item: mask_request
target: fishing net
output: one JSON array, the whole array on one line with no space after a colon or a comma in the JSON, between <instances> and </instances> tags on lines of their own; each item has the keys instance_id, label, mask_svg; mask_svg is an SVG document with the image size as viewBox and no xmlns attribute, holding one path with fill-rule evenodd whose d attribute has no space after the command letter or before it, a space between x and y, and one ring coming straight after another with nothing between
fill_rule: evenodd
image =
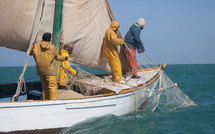
<instances>
[{"instance_id":1,"label":"fishing net","mask_svg":"<svg viewBox=\"0 0 215 134\"><path fill-rule=\"evenodd\" d=\"M159 69L159 74L158 72L159 77L152 83L148 84L149 83L145 83L142 88L142 91L136 92L131 88L133 91L133 96L131 100L131 104L133 108L133 111L137 110L154 111L158 109L163 112L169 112L175 110L179 108L192 106L196 106L196 104L185 94L178 88L177 84L172 81L165 73L162 69L155 64L146 53L142 53L144 54L138 56L137 61L138 59L138 63L143 63L141 64L137 64L138 68L141 70L155 68ZM130 53L132 54L131 50Z\"/></svg>"},{"instance_id":2,"label":"fishing net","mask_svg":"<svg viewBox=\"0 0 215 134\"><path fill-rule=\"evenodd\" d=\"M79 66L77 65L73 65L73 68L77 70L78 74L77 75L71 74L62 66L61 66L64 70L64 71L67 75L69 77L65 87L66 90L72 90L82 94L85 96L89 96L102 94L109 93L116 93L118 94L121 90L129 88L130 88L134 85L132 83L128 83L131 81L129 81L130 77L126 75L124 75L128 77L126 77L121 78L126 82L122 84L123 83L114 82L110 73L106 74L103 74L95 75L86 71Z\"/></svg>"},{"instance_id":3,"label":"fishing net","mask_svg":"<svg viewBox=\"0 0 215 134\"><path fill-rule=\"evenodd\" d=\"M154 83L147 87L144 93L148 95L145 96L147 97L143 103L139 108L138 110L153 111L154 111L157 109L158 109L163 112L170 112L175 110L179 108L192 106L196 106L196 104L185 94L179 89L176 83L174 83L161 69L160 74L159 78L154 82Z\"/></svg>"},{"instance_id":4,"label":"fishing net","mask_svg":"<svg viewBox=\"0 0 215 134\"><path fill-rule=\"evenodd\" d=\"M71 74L62 66L62 63L60 67L63 68L64 71L67 75L69 77L65 87L66 90L73 90L86 96L94 95L99 91L101 90L101 87L96 85L98 84L105 81L104 80L82 69L76 65L73 65L73 69L74 68L74 66L78 73L77 75Z\"/></svg>"}]
</instances>

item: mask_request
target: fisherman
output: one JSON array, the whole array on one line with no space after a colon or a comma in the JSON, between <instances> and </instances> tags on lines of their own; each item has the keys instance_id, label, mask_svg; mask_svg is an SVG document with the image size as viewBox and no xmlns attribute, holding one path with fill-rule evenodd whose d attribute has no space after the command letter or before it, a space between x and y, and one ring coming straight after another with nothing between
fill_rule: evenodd
<instances>
[{"instance_id":1,"label":"fisherman","mask_svg":"<svg viewBox=\"0 0 215 134\"><path fill-rule=\"evenodd\" d=\"M120 25L117 21L112 21L109 29L106 31L103 43L102 58L103 60L107 61L111 69L112 75L112 77L113 81L121 83L123 83L122 78L122 72L121 65L118 53L118 46L122 44L124 44L124 40L117 37L117 32Z\"/></svg>"},{"instance_id":2,"label":"fisherman","mask_svg":"<svg viewBox=\"0 0 215 134\"><path fill-rule=\"evenodd\" d=\"M54 59L58 61L64 61L68 59L68 57L58 55L58 53L56 50L55 46L50 43L51 39L51 33L44 33L42 37L42 42L33 44L30 49L30 53L29 54L34 56L35 62L36 60L37 73L40 77L42 85L43 96L43 100L57 100L58 98L58 88L56 79L55 64Z\"/></svg>"},{"instance_id":3,"label":"fisherman","mask_svg":"<svg viewBox=\"0 0 215 134\"><path fill-rule=\"evenodd\" d=\"M58 67L58 74L57 78L59 79L59 85L61 88L65 88L66 85L68 81L68 77L67 73L75 75L77 75L76 69L75 71L73 68L71 68L69 60L69 58L68 59L68 60L62 62L62 64L60 63ZM61 48L60 50L60 54L63 53L61 54L66 57L70 57L69 56L72 52L74 47L75 46L71 44L67 44L63 46L63 51Z\"/></svg>"},{"instance_id":4,"label":"fisherman","mask_svg":"<svg viewBox=\"0 0 215 134\"><path fill-rule=\"evenodd\" d=\"M134 23L130 28L125 37L125 41L127 44L129 48L129 49L126 50L126 53L128 57L127 60L128 58L127 62L127 66L128 66L130 71L132 74L132 78L140 78L140 76L137 76L137 64L136 55L136 51L137 49L138 53L143 53L145 50L142 42L140 38L140 35L141 31L143 28L145 24L145 20L143 18L139 18L135 25Z\"/></svg>"}]
</instances>

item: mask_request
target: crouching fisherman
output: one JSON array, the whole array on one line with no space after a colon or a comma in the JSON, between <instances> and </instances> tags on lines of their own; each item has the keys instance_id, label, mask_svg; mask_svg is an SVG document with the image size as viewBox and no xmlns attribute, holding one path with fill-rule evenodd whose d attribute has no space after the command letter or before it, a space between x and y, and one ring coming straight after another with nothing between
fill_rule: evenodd
<instances>
[{"instance_id":1,"label":"crouching fisherman","mask_svg":"<svg viewBox=\"0 0 215 134\"><path fill-rule=\"evenodd\" d=\"M40 77L42 85L43 96L43 100L57 100L58 98L58 89L56 77L55 64L54 59L58 61L63 61L67 60L68 57L58 55L58 53L56 50L55 46L50 43L51 39L51 33L44 33L42 38L42 42L33 44L30 48L30 52L29 54L34 56L35 62L36 60L37 73Z\"/></svg>"},{"instance_id":2,"label":"crouching fisherman","mask_svg":"<svg viewBox=\"0 0 215 134\"><path fill-rule=\"evenodd\" d=\"M67 59L69 60L66 60L62 62L61 61L58 65L58 72L57 76L59 83L59 89L64 89L66 86L69 79L68 73L69 74L77 75L76 69L75 71L73 68L72 69L70 65L69 58ZM69 56L72 52L74 47L75 46L71 44L67 44L63 46L63 51L61 48L59 54L62 55L66 57L69 57Z\"/></svg>"}]
</instances>

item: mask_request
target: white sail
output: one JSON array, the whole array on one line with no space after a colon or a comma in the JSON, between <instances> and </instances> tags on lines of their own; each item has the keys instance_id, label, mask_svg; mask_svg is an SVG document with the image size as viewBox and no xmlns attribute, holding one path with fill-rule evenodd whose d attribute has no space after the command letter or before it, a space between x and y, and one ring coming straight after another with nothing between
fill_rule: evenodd
<instances>
[{"instance_id":1,"label":"white sail","mask_svg":"<svg viewBox=\"0 0 215 134\"><path fill-rule=\"evenodd\" d=\"M102 61L100 58L103 40L105 32L109 27L111 22L110 17L108 13L108 8L105 0L64 0L63 13L63 19L62 23L63 29L64 44L66 44L70 43L75 45L73 53L71 56L71 61L85 66L107 70L109 70L106 62Z\"/></svg>"},{"instance_id":2,"label":"white sail","mask_svg":"<svg viewBox=\"0 0 215 134\"><path fill-rule=\"evenodd\" d=\"M42 35L44 31L52 32L53 23L54 7L54 0L0 0L0 19L1 17L0 26L0 46L18 50L23 51L27 51L32 36L36 34L36 41L40 41Z\"/></svg>"},{"instance_id":3,"label":"white sail","mask_svg":"<svg viewBox=\"0 0 215 134\"><path fill-rule=\"evenodd\" d=\"M108 68L107 62L101 60L101 53L103 40L105 32L109 27L112 19L113 21L113 16L107 0L64 0L63 6L62 23L62 36L64 44L68 44L69 43L75 45L73 53L70 57L71 61L75 63L83 65L89 67L96 68L109 71L109 66ZM0 3L0 42L1 46L22 51L27 51L29 44L32 39L37 42L41 42L41 37L44 32L52 32L53 27L54 9L55 0L1 0Z\"/></svg>"}]
</instances>

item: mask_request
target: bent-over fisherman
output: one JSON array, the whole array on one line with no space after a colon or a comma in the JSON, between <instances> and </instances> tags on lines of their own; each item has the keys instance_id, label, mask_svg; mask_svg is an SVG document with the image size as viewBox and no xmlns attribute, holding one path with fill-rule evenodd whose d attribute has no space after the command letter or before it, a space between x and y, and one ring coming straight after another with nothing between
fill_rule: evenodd
<instances>
[{"instance_id":1,"label":"bent-over fisherman","mask_svg":"<svg viewBox=\"0 0 215 134\"><path fill-rule=\"evenodd\" d=\"M126 50L126 53L128 57L127 61L127 65L129 68L129 69L132 73L132 78L139 78L141 77L137 76L137 66L138 68L136 57L136 51L137 49L138 53L143 53L145 50L142 42L140 38L140 35L141 31L143 28L145 24L145 20L143 18L139 18L135 25L134 23L130 28L125 37L125 41L127 44L129 48L129 50Z\"/></svg>"},{"instance_id":2,"label":"bent-over fisherman","mask_svg":"<svg viewBox=\"0 0 215 134\"><path fill-rule=\"evenodd\" d=\"M75 75L77 75L77 71L73 69L70 65L69 58L69 56L72 52L74 47L75 46L71 44L67 44L63 46L63 51L61 48L59 54L61 55L62 53L62 56L68 57L68 60L62 61L64 62L59 63L58 68L58 73L57 77L59 80L59 84L62 88L66 88L65 87L68 81L69 77L67 74L67 73Z\"/></svg>"}]
</instances>

